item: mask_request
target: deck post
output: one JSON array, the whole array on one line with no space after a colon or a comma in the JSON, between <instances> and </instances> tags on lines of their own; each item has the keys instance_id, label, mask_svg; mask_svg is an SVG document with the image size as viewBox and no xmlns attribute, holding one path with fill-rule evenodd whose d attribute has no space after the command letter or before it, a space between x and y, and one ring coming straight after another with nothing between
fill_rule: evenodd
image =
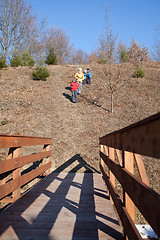
<instances>
[{"instance_id":1,"label":"deck post","mask_svg":"<svg viewBox=\"0 0 160 240\"><path fill-rule=\"evenodd\" d=\"M134 160L133 153L125 151L124 152L124 160L123 165L124 163L124 168L130 172L130 173L134 174ZM135 206L133 202L126 192L122 193L124 194L124 204L133 222L135 222ZM128 240L128 238L126 235L126 240Z\"/></svg>"},{"instance_id":2,"label":"deck post","mask_svg":"<svg viewBox=\"0 0 160 240\"><path fill-rule=\"evenodd\" d=\"M102 158L100 160L101 165L104 167L104 162ZM103 145L100 145L100 151L103 152Z\"/></svg>"},{"instance_id":3,"label":"deck post","mask_svg":"<svg viewBox=\"0 0 160 240\"><path fill-rule=\"evenodd\" d=\"M18 148L12 148L12 157L15 158L19 157L21 154L21 147L16 147ZM20 196L20 181L19 183L19 187L14 191L13 191L12 195L13 199L13 201L17 200ZM14 170L13 173L13 180L15 180L21 176L21 168L18 168Z\"/></svg>"},{"instance_id":4,"label":"deck post","mask_svg":"<svg viewBox=\"0 0 160 240\"><path fill-rule=\"evenodd\" d=\"M109 158L113 161L115 161L115 149L110 147L109 148ZM113 186L114 188L115 186L115 177L113 173L109 170L109 177L111 182ZM110 199L113 205L113 201L110 194Z\"/></svg>"},{"instance_id":5,"label":"deck post","mask_svg":"<svg viewBox=\"0 0 160 240\"><path fill-rule=\"evenodd\" d=\"M51 145L50 144L48 145L44 145L44 150L46 151L50 151L51 149ZM50 158L50 156L46 158L46 163L49 163L50 161L51 156ZM50 173L50 168L46 171L46 175L49 175Z\"/></svg>"}]
</instances>

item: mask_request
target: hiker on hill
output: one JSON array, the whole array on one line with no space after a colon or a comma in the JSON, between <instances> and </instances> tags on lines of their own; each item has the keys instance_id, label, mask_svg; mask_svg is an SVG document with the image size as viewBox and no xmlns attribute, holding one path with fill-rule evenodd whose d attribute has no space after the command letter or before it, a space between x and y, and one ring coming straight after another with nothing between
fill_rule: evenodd
<instances>
[{"instance_id":1,"label":"hiker on hill","mask_svg":"<svg viewBox=\"0 0 160 240\"><path fill-rule=\"evenodd\" d=\"M87 72L86 81L90 86L91 83L91 79L92 77L91 72L89 68L87 68Z\"/></svg>"},{"instance_id":2,"label":"hiker on hill","mask_svg":"<svg viewBox=\"0 0 160 240\"><path fill-rule=\"evenodd\" d=\"M84 79L82 83L82 84L86 84L87 72L87 70L84 70L83 75L84 75Z\"/></svg>"},{"instance_id":3,"label":"hiker on hill","mask_svg":"<svg viewBox=\"0 0 160 240\"><path fill-rule=\"evenodd\" d=\"M77 89L79 89L79 86L80 88L78 81L77 83L76 78L73 78L72 83L70 85L72 93L72 101L73 103L77 103Z\"/></svg>"},{"instance_id":4,"label":"hiker on hill","mask_svg":"<svg viewBox=\"0 0 160 240\"><path fill-rule=\"evenodd\" d=\"M76 80L79 84L80 87L78 89L77 94L81 94L82 83L84 79L84 74L83 76L82 68L79 68L77 73L75 75Z\"/></svg>"}]
</instances>

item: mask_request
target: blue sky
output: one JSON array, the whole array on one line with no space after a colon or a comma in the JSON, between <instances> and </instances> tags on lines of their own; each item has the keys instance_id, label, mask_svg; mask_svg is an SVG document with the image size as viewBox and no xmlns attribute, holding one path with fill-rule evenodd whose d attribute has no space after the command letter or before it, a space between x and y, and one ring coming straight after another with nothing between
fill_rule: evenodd
<instances>
[{"instance_id":1,"label":"blue sky","mask_svg":"<svg viewBox=\"0 0 160 240\"><path fill-rule=\"evenodd\" d=\"M70 37L70 42L73 43L76 49L81 49L89 53L96 49L98 44L98 40L100 36L104 31L106 25L105 20L105 14L107 6L112 6L110 16L110 22L113 34L118 34L117 42L121 39L128 47L133 37L139 43L149 48L150 52L152 50L153 44L156 39L160 39L160 0L80 0L32 0L27 0L31 3L33 10L34 14L42 18L46 17L47 22L46 28L55 27L60 27L65 30L66 34Z\"/></svg>"}]
</instances>

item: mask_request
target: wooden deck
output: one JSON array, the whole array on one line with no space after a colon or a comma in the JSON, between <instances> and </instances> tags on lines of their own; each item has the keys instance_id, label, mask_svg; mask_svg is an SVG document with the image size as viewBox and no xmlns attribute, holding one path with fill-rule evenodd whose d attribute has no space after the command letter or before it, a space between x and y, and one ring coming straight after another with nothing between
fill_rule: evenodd
<instances>
[{"instance_id":1,"label":"wooden deck","mask_svg":"<svg viewBox=\"0 0 160 240\"><path fill-rule=\"evenodd\" d=\"M44 179L26 194L0 214L0 240L18 240L16 239L25 240L78 240L101 239L123 239L121 233L121 228L118 223L117 218L110 201L101 175L96 173L52 173Z\"/></svg>"}]
</instances>

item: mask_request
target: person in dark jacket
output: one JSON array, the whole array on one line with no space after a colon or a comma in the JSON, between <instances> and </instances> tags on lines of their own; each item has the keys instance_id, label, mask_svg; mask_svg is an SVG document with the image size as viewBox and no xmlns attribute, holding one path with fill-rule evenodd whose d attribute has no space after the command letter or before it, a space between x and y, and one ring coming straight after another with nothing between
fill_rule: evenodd
<instances>
[{"instance_id":1,"label":"person in dark jacket","mask_svg":"<svg viewBox=\"0 0 160 240\"><path fill-rule=\"evenodd\" d=\"M83 75L84 75L84 79L82 83L82 84L86 84L87 72L87 70L84 70Z\"/></svg>"},{"instance_id":2,"label":"person in dark jacket","mask_svg":"<svg viewBox=\"0 0 160 240\"><path fill-rule=\"evenodd\" d=\"M73 78L72 83L70 85L72 93L72 101L73 103L77 103L77 89L81 87L80 86L78 82L77 83L76 78Z\"/></svg>"},{"instance_id":3,"label":"person in dark jacket","mask_svg":"<svg viewBox=\"0 0 160 240\"><path fill-rule=\"evenodd\" d=\"M92 77L91 72L89 68L87 68L87 73L86 80L88 84L91 84L91 79Z\"/></svg>"}]
</instances>

